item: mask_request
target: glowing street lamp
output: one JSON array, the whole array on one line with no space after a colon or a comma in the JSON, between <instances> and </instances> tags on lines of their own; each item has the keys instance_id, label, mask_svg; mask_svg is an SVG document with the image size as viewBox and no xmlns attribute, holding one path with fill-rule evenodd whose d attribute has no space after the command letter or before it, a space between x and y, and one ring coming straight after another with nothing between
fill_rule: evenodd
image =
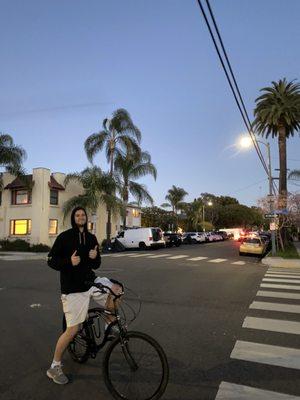
<instances>
[{"instance_id":1,"label":"glowing street lamp","mask_svg":"<svg viewBox=\"0 0 300 400\"><path fill-rule=\"evenodd\" d=\"M205 203L203 203L202 208L202 213L203 225L203 229L204 233L206 231L205 226ZM212 201L208 201L206 204L207 206L211 206L213 205Z\"/></svg>"}]
</instances>

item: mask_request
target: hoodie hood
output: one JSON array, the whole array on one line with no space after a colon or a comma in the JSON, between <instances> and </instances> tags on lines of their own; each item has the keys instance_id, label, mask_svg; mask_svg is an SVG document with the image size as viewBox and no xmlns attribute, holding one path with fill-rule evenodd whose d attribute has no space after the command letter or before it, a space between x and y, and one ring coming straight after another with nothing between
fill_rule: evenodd
<instances>
[{"instance_id":1,"label":"hoodie hood","mask_svg":"<svg viewBox=\"0 0 300 400\"><path fill-rule=\"evenodd\" d=\"M85 211L84 212L86 216L86 222L84 226L84 231L87 232L88 232L88 230L87 223L88 219L86 211L83 207L77 206L79 207L74 208L71 214L71 222L72 228L78 231L79 230L77 224L75 222L75 213L79 210Z\"/></svg>"}]
</instances>

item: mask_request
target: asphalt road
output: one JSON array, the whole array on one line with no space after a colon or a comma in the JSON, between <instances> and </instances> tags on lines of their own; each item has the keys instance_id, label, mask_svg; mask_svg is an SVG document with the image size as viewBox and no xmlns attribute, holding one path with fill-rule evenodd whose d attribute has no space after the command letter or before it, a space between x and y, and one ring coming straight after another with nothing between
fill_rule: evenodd
<instances>
[{"instance_id":1,"label":"asphalt road","mask_svg":"<svg viewBox=\"0 0 300 400\"><path fill-rule=\"evenodd\" d=\"M244 399L243 395L232 396L232 387L238 394L241 387L253 387L259 390L272 391L276 394L263 399L277 399L278 393L294 395L280 399L297 399L300 394L299 369L267 364L264 360L248 360L240 347L249 342L300 350L299 333L285 333L242 327L246 317L261 318L271 318L299 322L299 314L253 309L248 308L257 298L257 294L267 269L255 258L238 256L237 244L232 242L221 242L204 245L193 245L147 252L128 252L112 255L105 255L98 275L111 277L120 280L140 295L143 303L141 313L131 328L148 333L157 339L165 349L170 365L170 381L163 400ZM59 274L52 270L42 261L0 261L1 341L0 368L0 400L90 399L107 400L111 398L103 383L101 372L102 353L82 366L73 362L65 354L64 369L72 381L65 386L55 385L45 374L53 355L54 346L60 331L62 313L59 296ZM299 300L283 300L274 299L275 303L300 304ZM260 399L256 393L247 399ZM288 292L300 294L296 289ZM235 352L231 358L233 348Z\"/></svg>"}]
</instances>

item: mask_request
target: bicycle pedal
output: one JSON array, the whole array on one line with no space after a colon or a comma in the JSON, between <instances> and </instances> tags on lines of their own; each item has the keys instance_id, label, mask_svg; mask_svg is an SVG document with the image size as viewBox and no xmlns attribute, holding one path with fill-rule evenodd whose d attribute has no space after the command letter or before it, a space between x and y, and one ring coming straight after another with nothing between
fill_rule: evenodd
<instances>
[{"instance_id":1,"label":"bicycle pedal","mask_svg":"<svg viewBox=\"0 0 300 400\"><path fill-rule=\"evenodd\" d=\"M97 358L96 357L96 353L92 352L94 353L90 353L90 357L93 359Z\"/></svg>"}]
</instances>

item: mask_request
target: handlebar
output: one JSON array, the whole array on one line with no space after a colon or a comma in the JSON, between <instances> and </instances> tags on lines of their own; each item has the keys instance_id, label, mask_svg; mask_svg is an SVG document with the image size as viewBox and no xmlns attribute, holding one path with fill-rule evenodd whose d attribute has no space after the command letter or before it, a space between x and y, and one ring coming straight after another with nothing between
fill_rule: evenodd
<instances>
[{"instance_id":1,"label":"handlebar","mask_svg":"<svg viewBox=\"0 0 300 400\"><path fill-rule=\"evenodd\" d=\"M91 287L92 286L97 287L102 293L105 292L109 291L112 296L114 296L114 298L115 300L119 298L123 295L124 295L124 288L123 284L113 279L110 279L112 283L119 285L122 289L122 292L119 294L114 293L112 289L109 287L100 283L96 283L92 281L85 281L85 284Z\"/></svg>"}]
</instances>

